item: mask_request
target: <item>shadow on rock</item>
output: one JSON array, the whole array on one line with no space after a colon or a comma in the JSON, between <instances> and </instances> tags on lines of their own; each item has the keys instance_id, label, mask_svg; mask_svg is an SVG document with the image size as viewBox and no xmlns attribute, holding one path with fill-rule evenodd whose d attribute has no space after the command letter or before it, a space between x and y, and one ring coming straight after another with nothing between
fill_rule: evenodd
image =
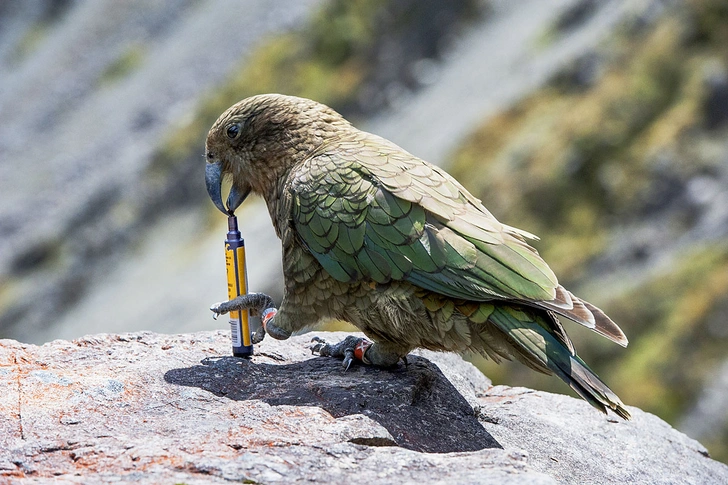
<instances>
[{"instance_id":1,"label":"shadow on rock","mask_svg":"<svg viewBox=\"0 0 728 485\"><path fill-rule=\"evenodd\" d=\"M328 358L316 358L296 363L276 365L253 362L233 357L207 358L194 367L172 369L165 374L165 380L172 384L199 388L235 400L259 399L271 405L318 406L336 418L354 414L362 414L377 422L389 431L398 446L422 452L460 452L502 447L479 423L470 405L433 363L421 357L408 356L409 365L387 370L358 366L344 373L339 360Z\"/></svg>"}]
</instances>

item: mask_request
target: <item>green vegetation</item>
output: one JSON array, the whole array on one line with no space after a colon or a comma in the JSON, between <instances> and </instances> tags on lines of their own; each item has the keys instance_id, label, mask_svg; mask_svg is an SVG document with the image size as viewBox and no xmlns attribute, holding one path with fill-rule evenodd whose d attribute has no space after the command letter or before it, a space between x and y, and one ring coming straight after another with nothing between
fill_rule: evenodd
<instances>
[{"instance_id":1,"label":"green vegetation","mask_svg":"<svg viewBox=\"0 0 728 485\"><path fill-rule=\"evenodd\" d=\"M57 22L63 17L68 7L71 2L64 0L59 1L47 2L42 5L39 5L40 9L33 9L36 16L35 22L29 26L11 49L10 64L19 63L29 56L41 45Z\"/></svg>"},{"instance_id":2,"label":"green vegetation","mask_svg":"<svg viewBox=\"0 0 728 485\"><path fill-rule=\"evenodd\" d=\"M144 56L144 49L142 45L138 44L133 44L126 49L121 55L104 70L99 79L99 84L109 84L119 80L131 73L142 64Z\"/></svg>"},{"instance_id":3,"label":"green vegetation","mask_svg":"<svg viewBox=\"0 0 728 485\"><path fill-rule=\"evenodd\" d=\"M587 83L579 81L590 64L578 63L555 78L553 82L478 128L457 152L451 172L468 186L500 220L535 233L544 239L535 245L566 286L602 307L624 329L632 344L624 350L570 324L568 328L581 354L626 402L653 412L673 423L691 406L714 368L727 357L728 339L725 317L728 307L728 243L710 241L699 248L675 248L669 263L622 285L600 284L600 275L591 263L631 228L659 225L668 240L676 239L695 223L695 207L679 199L692 178L725 172L724 162L714 149L726 135L726 126L712 132L706 129L707 72L716 66L725 71L728 64L728 5L717 0L693 0L653 25L629 24L593 59L601 73ZM513 364L498 366L478 358L473 361L495 382L565 392L565 388L555 379L536 375ZM706 443L715 459L728 460L728 445L724 442ZM579 288L591 288L585 295Z\"/></svg>"},{"instance_id":4,"label":"green vegetation","mask_svg":"<svg viewBox=\"0 0 728 485\"><path fill-rule=\"evenodd\" d=\"M653 155L682 130L696 122L696 108L702 95L694 79L700 71L686 65L674 52L681 37L677 20L658 27L650 36L633 38L634 45L624 43L613 62L621 68L611 70L586 92L575 91L556 83L537 92L508 111L492 118L468 140L456 157L452 171L457 178L472 181L470 187L481 196L488 207L506 221L518 221L519 226L545 237L539 248L567 282L579 279L584 263L604 249L608 228L605 223L641 207L653 181L652 165L660 161Z\"/></svg>"},{"instance_id":5,"label":"green vegetation","mask_svg":"<svg viewBox=\"0 0 728 485\"><path fill-rule=\"evenodd\" d=\"M722 242L686 253L671 264L669 271L661 272L641 287L629 292L610 302L609 309L615 320L629 322L633 345L610 365L609 373L619 385L622 396L626 401L650 410L670 421L674 422L702 389L707 371L713 369L725 359L728 346L728 330L725 326L725 313L728 308L728 244ZM639 386L630 385L630 382L640 382Z\"/></svg>"},{"instance_id":6,"label":"green vegetation","mask_svg":"<svg viewBox=\"0 0 728 485\"><path fill-rule=\"evenodd\" d=\"M48 32L48 24L44 22L38 22L26 31L15 47L12 57L13 61L18 62L30 56L46 37Z\"/></svg>"}]
</instances>

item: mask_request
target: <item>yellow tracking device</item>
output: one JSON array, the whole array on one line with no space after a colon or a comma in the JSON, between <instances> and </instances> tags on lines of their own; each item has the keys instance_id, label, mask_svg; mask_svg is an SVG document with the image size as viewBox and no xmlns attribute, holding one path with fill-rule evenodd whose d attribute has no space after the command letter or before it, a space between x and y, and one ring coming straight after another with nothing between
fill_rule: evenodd
<instances>
[{"instance_id":1,"label":"yellow tracking device","mask_svg":"<svg viewBox=\"0 0 728 485\"><path fill-rule=\"evenodd\" d=\"M229 215L228 220L228 231L225 243L226 266L227 271L228 299L231 300L241 295L247 294L247 277L244 241L238 228L236 215ZM249 322L249 310L230 312L230 322L233 356L246 357L253 355L253 347Z\"/></svg>"}]
</instances>

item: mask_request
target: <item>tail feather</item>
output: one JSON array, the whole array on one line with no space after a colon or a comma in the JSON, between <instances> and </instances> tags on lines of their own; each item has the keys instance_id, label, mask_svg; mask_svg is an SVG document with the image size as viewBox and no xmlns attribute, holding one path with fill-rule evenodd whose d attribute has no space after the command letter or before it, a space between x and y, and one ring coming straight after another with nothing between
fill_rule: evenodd
<instances>
[{"instance_id":1,"label":"tail feather","mask_svg":"<svg viewBox=\"0 0 728 485\"><path fill-rule=\"evenodd\" d=\"M603 311L588 302L580 299L561 286L556 289L556 299L548 301L533 302L532 304L538 307L544 308L593 330L597 333L625 347L628 345L628 339L618 325L611 320Z\"/></svg>"},{"instance_id":2,"label":"tail feather","mask_svg":"<svg viewBox=\"0 0 728 485\"><path fill-rule=\"evenodd\" d=\"M597 324L594 330L601 335L606 337L624 347L628 346L628 339L619 326L610 319L602 310L586 301L581 300L586 307L595 317Z\"/></svg>"},{"instance_id":3,"label":"tail feather","mask_svg":"<svg viewBox=\"0 0 728 485\"><path fill-rule=\"evenodd\" d=\"M514 356L531 367L557 375L579 395L593 406L605 413L610 409L624 419L630 419L630 414L618 396L572 351L554 334L555 324L547 312L531 311L527 309L502 305L497 307L488 320L504 334L505 339L511 344Z\"/></svg>"}]
</instances>

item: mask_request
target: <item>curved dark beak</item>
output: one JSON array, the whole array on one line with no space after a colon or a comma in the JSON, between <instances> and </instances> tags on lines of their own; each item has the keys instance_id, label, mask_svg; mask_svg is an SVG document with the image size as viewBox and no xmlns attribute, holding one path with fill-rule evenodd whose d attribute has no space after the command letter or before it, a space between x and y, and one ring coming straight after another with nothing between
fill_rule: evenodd
<instances>
[{"instance_id":1,"label":"curved dark beak","mask_svg":"<svg viewBox=\"0 0 728 485\"><path fill-rule=\"evenodd\" d=\"M233 184L227 199L227 208L223 205L221 192L222 188L222 162L216 162L214 163L207 163L205 171L205 178L207 191L209 196L216 207L222 212L227 215L232 215L249 194L250 190L239 192Z\"/></svg>"},{"instance_id":2,"label":"curved dark beak","mask_svg":"<svg viewBox=\"0 0 728 485\"><path fill-rule=\"evenodd\" d=\"M228 213L231 215L234 213L235 209L237 209L247 197L250 193L250 189L248 189L243 192L239 192L233 184L229 193L227 200Z\"/></svg>"}]
</instances>

